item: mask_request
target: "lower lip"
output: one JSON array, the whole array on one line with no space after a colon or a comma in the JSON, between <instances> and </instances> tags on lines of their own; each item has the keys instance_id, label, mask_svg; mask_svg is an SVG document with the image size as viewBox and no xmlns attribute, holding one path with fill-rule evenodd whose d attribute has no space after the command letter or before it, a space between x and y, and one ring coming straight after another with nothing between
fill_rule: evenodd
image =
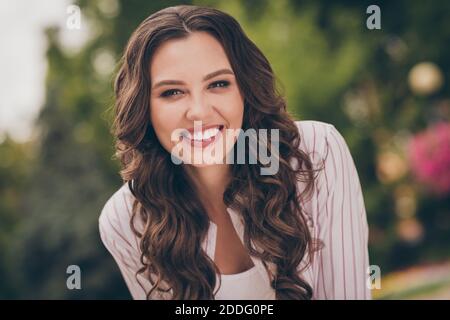
<instances>
[{"instance_id":1,"label":"lower lip","mask_svg":"<svg viewBox=\"0 0 450 320\"><path fill-rule=\"evenodd\" d=\"M191 144L191 146L195 147L204 148L211 144L219 138L222 133L223 129L224 131L224 127L223 125L216 135L209 138L210 139L198 140L190 139L186 137L182 137L184 138L182 139Z\"/></svg>"}]
</instances>

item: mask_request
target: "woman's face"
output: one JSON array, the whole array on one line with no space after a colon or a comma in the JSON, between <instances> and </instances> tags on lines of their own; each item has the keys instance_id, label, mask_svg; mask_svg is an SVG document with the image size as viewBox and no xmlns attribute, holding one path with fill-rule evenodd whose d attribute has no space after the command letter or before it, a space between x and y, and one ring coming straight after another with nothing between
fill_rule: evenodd
<instances>
[{"instance_id":1,"label":"woman's face","mask_svg":"<svg viewBox=\"0 0 450 320\"><path fill-rule=\"evenodd\" d=\"M235 77L223 47L214 37L205 32L194 32L186 38L169 40L158 47L154 54L150 65L151 89L150 106L151 122L158 139L163 147L185 163L190 163L197 167L207 165L219 159L220 163L225 163L225 157L232 148L236 139L235 130L241 129L243 120L244 102Z\"/></svg>"}]
</instances>

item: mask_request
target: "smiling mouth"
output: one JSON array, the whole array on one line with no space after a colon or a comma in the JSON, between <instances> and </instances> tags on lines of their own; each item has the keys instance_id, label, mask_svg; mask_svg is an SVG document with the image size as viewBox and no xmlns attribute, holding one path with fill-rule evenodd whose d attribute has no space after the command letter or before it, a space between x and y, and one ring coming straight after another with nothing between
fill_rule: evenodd
<instances>
[{"instance_id":1,"label":"smiling mouth","mask_svg":"<svg viewBox=\"0 0 450 320\"><path fill-rule=\"evenodd\" d=\"M216 126L210 127L206 129L200 130L186 130L182 135L183 139L186 139L192 146L197 147L205 147L217 139L223 131L224 127L223 125L218 125Z\"/></svg>"}]
</instances>

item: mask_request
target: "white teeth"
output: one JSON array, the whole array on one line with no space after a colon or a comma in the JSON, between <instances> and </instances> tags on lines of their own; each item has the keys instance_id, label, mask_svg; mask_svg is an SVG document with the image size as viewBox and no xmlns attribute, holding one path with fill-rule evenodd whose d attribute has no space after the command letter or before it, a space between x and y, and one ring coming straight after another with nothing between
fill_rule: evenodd
<instances>
[{"instance_id":1,"label":"white teeth","mask_svg":"<svg viewBox=\"0 0 450 320\"><path fill-rule=\"evenodd\" d=\"M202 140L202 132L194 132L194 140Z\"/></svg>"},{"instance_id":2,"label":"white teeth","mask_svg":"<svg viewBox=\"0 0 450 320\"><path fill-rule=\"evenodd\" d=\"M198 131L200 132L194 131L194 133L193 134L189 133L188 136L188 138L195 140L199 141L204 140L210 139L212 137L217 135L219 131L220 131L218 127L214 127L216 128L211 128L204 131Z\"/></svg>"},{"instance_id":3,"label":"white teeth","mask_svg":"<svg viewBox=\"0 0 450 320\"><path fill-rule=\"evenodd\" d=\"M203 134L203 139L207 139L211 138L211 137L216 135L219 131L219 129L217 128L213 128L206 130Z\"/></svg>"}]
</instances>

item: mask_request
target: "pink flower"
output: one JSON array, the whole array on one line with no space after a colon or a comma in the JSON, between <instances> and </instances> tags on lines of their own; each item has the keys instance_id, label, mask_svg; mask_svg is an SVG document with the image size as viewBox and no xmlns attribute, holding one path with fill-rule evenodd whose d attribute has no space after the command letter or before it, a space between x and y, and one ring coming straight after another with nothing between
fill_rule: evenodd
<instances>
[{"instance_id":1,"label":"pink flower","mask_svg":"<svg viewBox=\"0 0 450 320\"><path fill-rule=\"evenodd\" d=\"M434 192L440 195L444 195L450 193L450 123L443 122L439 122L422 132L416 134L411 140L408 147L411 170L418 181L428 186Z\"/></svg>"}]
</instances>

